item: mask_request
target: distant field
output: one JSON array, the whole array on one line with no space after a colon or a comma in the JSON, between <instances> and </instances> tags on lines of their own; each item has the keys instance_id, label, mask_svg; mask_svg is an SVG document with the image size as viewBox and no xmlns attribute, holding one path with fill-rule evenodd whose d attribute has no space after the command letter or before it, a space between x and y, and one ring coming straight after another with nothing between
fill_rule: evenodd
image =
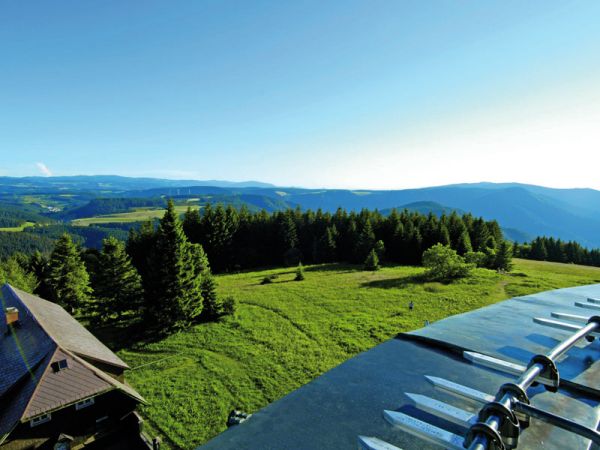
<instances>
[{"instance_id":1,"label":"distant field","mask_svg":"<svg viewBox=\"0 0 600 450\"><path fill-rule=\"evenodd\" d=\"M306 267L306 281L294 282L294 269L279 269L218 276L220 294L233 295L240 301L237 316L218 323L198 326L155 343L132 345L118 353L133 367L126 377L151 404L143 409L150 432L163 434L165 447L193 448L224 430L228 413L235 407L252 413L360 352L369 349L401 332L422 327L425 320L434 321L512 297L556 288L600 282L600 268L520 260L516 260L515 272L505 275L483 269L477 269L472 277L450 284L417 282L413 277L424 272L420 267L387 267L376 273L360 271L355 266L329 265ZM280 275L273 284L260 285L261 278L273 274ZM407 310L410 300L416 305L413 311Z\"/></svg>"},{"instance_id":2,"label":"distant field","mask_svg":"<svg viewBox=\"0 0 600 450\"><path fill-rule=\"evenodd\" d=\"M138 208L134 211L123 213L112 214L86 218L76 219L71 222L73 225L80 226L88 226L92 224L97 224L121 222L124 223L148 220L158 218L162 218L166 210L164 209ZM184 205L177 205L175 208L178 213L183 213L187 210L188 206Z\"/></svg>"},{"instance_id":3,"label":"distant field","mask_svg":"<svg viewBox=\"0 0 600 450\"><path fill-rule=\"evenodd\" d=\"M26 222L21 225L22 226L14 227L8 227L0 228L0 232L4 231L5 232L19 232L23 231L26 227L30 227L36 224L33 222Z\"/></svg>"}]
</instances>

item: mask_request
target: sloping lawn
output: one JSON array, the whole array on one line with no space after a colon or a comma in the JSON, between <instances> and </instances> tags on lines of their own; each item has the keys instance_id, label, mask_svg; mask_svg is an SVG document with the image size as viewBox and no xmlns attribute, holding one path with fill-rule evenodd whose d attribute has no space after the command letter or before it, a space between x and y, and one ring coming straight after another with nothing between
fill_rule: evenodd
<instances>
[{"instance_id":1,"label":"sloping lawn","mask_svg":"<svg viewBox=\"0 0 600 450\"><path fill-rule=\"evenodd\" d=\"M239 303L237 315L217 323L201 325L154 343L133 345L119 353L132 367L126 378L151 404L142 409L149 433L160 434L166 447L194 448L224 430L228 413L235 408L252 412L283 396L344 361L401 332L421 327L425 320L434 321L508 298L555 288L600 282L600 268L517 260L513 274L500 274L482 269L476 270L471 277L448 284L425 282L418 276L425 270L415 267L387 267L377 272L365 272L354 266L334 265L310 266L305 269L306 280L299 282L293 281L295 271L289 268L218 276L220 294L235 296ZM271 284L261 285L260 281L267 275L279 275ZM407 306L412 300L414 308L411 312Z\"/></svg>"}]
</instances>

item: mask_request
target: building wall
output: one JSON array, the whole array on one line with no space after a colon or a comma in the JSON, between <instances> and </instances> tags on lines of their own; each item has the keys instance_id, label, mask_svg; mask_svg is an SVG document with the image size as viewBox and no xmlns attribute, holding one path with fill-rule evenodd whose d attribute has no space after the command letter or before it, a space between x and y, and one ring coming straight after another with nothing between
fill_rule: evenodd
<instances>
[{"instance_id":1,"label":"building wall","mask_svg":"<svg viewBox=\"0 0 600 450\"><path fill-rule=\"evenodd\" d=\"M17 426L4 444L0 446L1 450L15 450L52 448L58 437L61 433L66 434L74 438L74 445L82 443L93 436L97 437L115 430L119 428L123 418L135 409L137 402L119 391L114 390L94 398L95 404L79 410L73 405L51 413L51 421L32 427L28 421Z\"/></svg>"}]
</instances>

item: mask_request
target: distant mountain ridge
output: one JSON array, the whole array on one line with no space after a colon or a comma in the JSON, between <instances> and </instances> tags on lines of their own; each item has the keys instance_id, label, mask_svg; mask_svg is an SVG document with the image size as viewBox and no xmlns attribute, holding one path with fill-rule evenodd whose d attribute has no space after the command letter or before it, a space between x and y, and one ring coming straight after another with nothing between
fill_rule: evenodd
<instances>
[{"instance_id":1,"label":"distant mountain ridge","mask_svg":"<svg viewBox=\"0 0 600 450\"><path fill-rule=\"evenodd\" d=\"M215 186L213 187L265 188L276 187L272 184L255 181L243 181L239 182L220 180L175 180L169 179L128 177L113 175L80 175L78 176L70 176L44 177L40 176L24 177L0 177L0 192L12 191L16 189L31 189L35 190L51 188L58 189L106 189L126 191L137 189L148 189L160 187Z\"/></svg>"},{"instance_id":2,"label":"distant mountain ridge","mask_svg":"<svg viewBox=\"0 0 600 450\"><path fill-rule=\"evenodd\" d=\"M274 210L293 207L334 212L338 207L357 211L363 208L386 210L408 207L421 212L447 213L455 210L498 221L509 237L520 241L540 235L551 236L565 240L575 240L588 247L600 248L600 191L592 189L558 189L518 183L489 183L459 184L416 189L386 190L307 189L301 188L279 187L255 181L239 182L221 181L173 180L146 178L132 178L108 175L102 176L0 178L0 195L6 198L12 195L45 192L63 194L71 192L85 192L87 196L112 198L209 197L222 202L236 205L247 204L253 207Z\"/></svg>"}]
</instances>

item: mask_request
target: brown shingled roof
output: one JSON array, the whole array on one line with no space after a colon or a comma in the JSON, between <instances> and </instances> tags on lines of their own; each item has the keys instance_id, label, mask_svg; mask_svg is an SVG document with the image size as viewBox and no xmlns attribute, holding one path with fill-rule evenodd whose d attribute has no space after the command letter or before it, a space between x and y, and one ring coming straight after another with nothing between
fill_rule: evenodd
<instances>
[{"instance_id":1,"label":"brown shingled roof","mask_svg":"<svg viewBox=\"0 0 600 450\"><path fill-rule=\"evenodd\" d=\"M49 336L53 340L61 347L81 356L123 368L130 367L94 336L59 305L15 288L9 285L12 291L31 312L38 323Z\"/></svg>"},{"instance_id":2,"label":"brown shingled roof","mask_svg":"<svg viewBox=\"0 0 600 450\"><path fill-rule=\"evenodd\" d=\"M109 382L95 374L93 370L87 367L69 354L58 347L41 377L33 394L24 412L21 420L27 420L31 418L51 411L114 388ZM68 369L54 371L52 364L65 359L68 365Z\"/></svg>"}]
</instances>

